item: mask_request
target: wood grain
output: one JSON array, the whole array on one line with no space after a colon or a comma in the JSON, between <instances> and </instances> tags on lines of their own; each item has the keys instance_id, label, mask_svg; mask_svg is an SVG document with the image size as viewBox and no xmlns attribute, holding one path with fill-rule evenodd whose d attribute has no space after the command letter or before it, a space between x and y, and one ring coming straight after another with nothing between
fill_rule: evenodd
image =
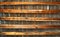
<instances>
[{"instance_id":1,"label":"wood grain","mask_svg":"<svg viewBox=\"0 0 60 37\"><path fill-rule=\"evenodd\" d=\"M60 25L34 25L36 24L28 25L20 25L8 24L2 24L1 23L0 28L19 28L17 29L21 28L30 29L32 29L30 28L37 29L35 28L40 29L38 28L43 29L54 28L60 28Z\"/></svg>"},{"instance_id":2,"label":"wood grain","mask_svg":"<svg viewBox=\"0 0 60 37\"><path fill-rule=\"evenodd\" d=\"M37 5L35 4L39 5L41 4L46 5L44 4L51 5L59 5L60 3L60 2L0 2L0 5L23 5L21 4L28 5Z\"/></svg>"},{"instance_id":3,"label":"wood grain","mask_svg":"<svg viewBox=\"0 0 60 37\"><path fill-rule=\"evenodd\" d=\"M19 20L17 21L21 20L32 21L60 21L60 18L54 18L42 17L0 17L0 20L12 20L10 21L15 20Z\"/></svg>"},{"instance_id":4,"label":"wood grain","mask_svg":"<svg viewBox=\"0 0 60 37\"><path fill-rule=\"evenodd\" d=\"M0 12L5 13L59 13L60 11L60 10L27 10L15 9L0 9Z\"/></svg>"},{"instance_id":5,"label":"wood grain","mask_svg":"<svg viewBox=\"0 0 60 37\"><path fill-rule=\"evenodd\" d=\"M60 35L60 32L1 32L0 34L7 35Z\"/></svg>"}]
</instances>

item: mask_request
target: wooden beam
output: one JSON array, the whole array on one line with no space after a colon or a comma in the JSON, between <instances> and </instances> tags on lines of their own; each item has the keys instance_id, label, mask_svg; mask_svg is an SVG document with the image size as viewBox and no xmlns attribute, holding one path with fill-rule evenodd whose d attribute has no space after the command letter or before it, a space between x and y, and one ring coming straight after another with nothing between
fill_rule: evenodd
<instances>
[{"instance_id":1,"label":"wooden beam","mask_svg":"<svg viewBox=\"0 0 60 37\"><path fill-rule=\"evenodd\" d=\"M60 35L60 32L1 32L0 34L5 35Z\"/></svg>"},{"instance_id":2,"label":"wooden beam","mask_svg":"<svg viewBox=\"0 0 60 37\"><path fill-rule=\"evenodd\" d=\"M0 25L0 28L27 28L27 29L31 28L35 28L37 26L35 25L36 26L32 25L10 25L6 24L4 25Z\"/></svg>"},{"instance_id":3,"label":"wooden beam","mask_svg":"<svg viewBox=\"0 0 60 37\"><path fill-rule=\"evenodd\" d=\"M29 29L33 28L34 29L38 28L39 30L39 28L43 29L54 28L60 28L60 25L17 25L11 24L13 25L9 24L0 24L0 28L22 28Z\"/></svg>"},{"instance_id":4,"label":"wooden beam","mask_svg":"<svg viewBox=\"0 0 60 37\"><path fill-rule=\"evenodd\" d=\"M14 9L0 9L0 12L5 13L46 13L44 14L49 13L56 13L60 12L60 10L26 10Z\"/></svg>"},{"instance_id":5,"label":"wooden beam","mask_svg":"<svg viewBox=\"0 0 60 37\"><path fill-rule=\"evenodd\" d=\"M21 4L28 5L40 5L40 4L44 5L48 4L46 5L59 5L60 3L60 2L0 2L0 5L23 5Z\"/></svg>"},{"instance_id":6,"label":"wooden beam","mask_svg":"<svg viewBox=\"0 0 60 37\"><path fill-rule=\"evenodd\" d=\"M32 21L60 21L60 18L54 18L42 17L0 17L0 20L21 20Z\"/></svg>"}]
</instances>

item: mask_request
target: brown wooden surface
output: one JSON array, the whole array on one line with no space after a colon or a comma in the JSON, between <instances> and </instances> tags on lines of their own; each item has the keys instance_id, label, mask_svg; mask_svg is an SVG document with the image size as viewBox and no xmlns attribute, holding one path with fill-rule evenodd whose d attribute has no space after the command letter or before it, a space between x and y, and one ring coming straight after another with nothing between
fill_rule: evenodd
<instances>
[{"instance_id":1,"label":"brown wooden surface","mask_svg":"<svg viewBox=\"0 0 60 37\"><path fill-rule=\"evenodd\" d=\"M2 24L1 23L0 28L27 28L25 29L33 28L34 29L39 28L43 29L54 28L60 28L60 25L33 25L35 24L29 25L20 25L8 24Z\"/></svg>"},{"instance_id":2,"label":"brown wooden surface","mask_svg":"<svg viewBox=\"0 0 60 37\"><path fill-rule=\"evenodd\" d=\"M56 13L60 12L60 10L23 10L19 9L21 10L15 9L0 9L0 12L5 13Z\"/></svg>"},{"instance_id":3,"label":"brown wooden surface","mask_svg":"<svg viewBox=\"0 0 60 37\"><path fill-rule=\"evenodd\" d=\"M7 35L60 35L60 32L1 32L0 34Z\"/></svg>"},{"instance_id":4,"label":"brown wooden surface","mask_svg":"<svg viewBox=\"0 0 60 37\"><path fill-rule=\"evenodd\" d=\"M60 2L0 2L0 5L21 5L22 4L27 5L31 4L30 5L38 4L38 5L42 4L46 5L44 4L51 5L59 5L60 3Z\"/></svg>"},{"instance_id":5,"label":"brown wooden surface","mask_svg":"<svg viewBox=\"0 0 60 37\"><path fill-rule=\"evenodd\" d=\"M60 21L60 18L54 18L42 17L0 17L0 20L21 20L32 21Z\"/></svg>"}]
</instances>

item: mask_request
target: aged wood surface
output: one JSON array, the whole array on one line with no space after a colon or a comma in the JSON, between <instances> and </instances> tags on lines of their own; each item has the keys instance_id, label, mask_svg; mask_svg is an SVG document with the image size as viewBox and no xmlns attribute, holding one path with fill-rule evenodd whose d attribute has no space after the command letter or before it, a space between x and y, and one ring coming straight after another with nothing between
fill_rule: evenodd
<instances>
[{"instance_id":1,"label":"aged wood surface","mask_svg":"<svg viewBox=\"0 0 60 37\"><path fill-rule=\"evenodd\" d=\"M1 32L0 34L7 35L60 35L60 32Z\"/></svg>"},{"instance_id":2,"label":"aged wood surface","mask_svg":"<svg viewBox=\"0 0 60 37\"><path fill-rule=\"evenodd\" d=\"M15 9L0 9L0 12L5 13L59 13L60 11L60 10L27 10Z\"/></svg>"},{"instance_id":3,"label":"aged wood surface","mask_svg":"<svg viewBox=\"0 0 60 37\"><path fill-rule=\"evenodd\" d=\"M60 21L60 18L54 18L42 17L0 17L1 20L21 20L32 21Z\"/></svg>"},{"instance_id":4,"label":"aged wood surface","mask_svg":"<svg viewBox=\"0 0 60 37\"><path fill-rule=\"evenodd\" d=\"M59 5L60 3L60 2L0 2L0 5L21 5L22 4L27 5L31 4L29 5L35 5L33 4L37 5L36 4L38 5L43 4L43 5L47 4L48 5Z\"/></svg>"},{"instance_id":5,"label":"aged wood surface","mask_svg":"<svg viewBox=\"0 0 60 37\"><path fill-rule=\"evenodd\" d=\"M54 28L60 28L60 25L33 25L35 24L31 25L17 25L11 24L13 25L9 24L2 24L1 23L0 28L24 28L28 29L31 28L35 29L38 28L39 30L39 28L43 29Z\"/></svg>"}]
</instances>

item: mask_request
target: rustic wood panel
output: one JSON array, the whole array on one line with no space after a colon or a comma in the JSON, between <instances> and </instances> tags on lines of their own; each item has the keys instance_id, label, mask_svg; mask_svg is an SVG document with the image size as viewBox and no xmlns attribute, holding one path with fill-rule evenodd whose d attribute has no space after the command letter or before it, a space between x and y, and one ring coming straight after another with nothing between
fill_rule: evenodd
<instances>
[{"instance_id":1,"label":"rustic wood panel","mask_svg":"<svg viewBox=\"0 0 60 37\"><path fill-rule=\"evenodd\" d=\"M0 9L0 12L5 13L59 13L60 11L60 10L22 10L18 9L20 10L14 9Z\"/></svg>"},{"instance_id":2,"label":"rustic wood panel","mask_svg":"<svg viewBox=\"0 0 60 37\"><path fill-rule=\"evenodd\" d=\"M22 4L27 5L31 4L29 5L35 5L33 4L37 5L36 4L38 5L43 4L43 5L47 4L48 5L59 5L60 3L60 2L0 2L0 5L21 5Z\"/></svg>"},{"instance_id":3,"label":"rustic wood panel","mask_svg":"<svg viewBox=\"0 0 60 37\"><path fill-rule=\"evenodd\" d=\"M60 18L54 18L42 17L0 17L0 20L21 20L32 21L60 21Z\"/></svg>"},{"instance_id":4,"label":"rustic wood panel","mask_svg":"<svg viewBox=\"0 0 60 37\"><path fill-rule=\"evenodd\" d=\"M39 28L43 29L54 28L60 28L60 25L34 25L36 24L30 25L17 25L11 24L13 25L9 24L2 24L1 23L0 28L24 28L28 29L31 28L35 29L38 28L39 30Z\"/></svg>"},{"instance_id":5,"label":"rustic wood panel","mask_svg":"<svg viewBox=\"0 0 60 37\"><path fill-rule=\"evenodd\" d=\"M60 32L1 32L0 34L7 35L60 35Z\"/></svg>"}]
</instances>

